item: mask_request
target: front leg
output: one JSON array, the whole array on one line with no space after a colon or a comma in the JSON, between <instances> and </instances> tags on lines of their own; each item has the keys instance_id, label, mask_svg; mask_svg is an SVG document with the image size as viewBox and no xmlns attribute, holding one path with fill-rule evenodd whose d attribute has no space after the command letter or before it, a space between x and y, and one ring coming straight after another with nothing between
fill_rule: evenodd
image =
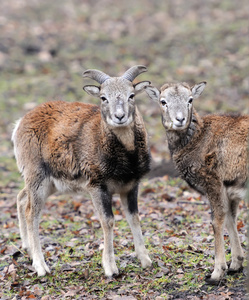
<instances>
[{"instance_id":1,"label":"front leg","mask_svg":"<svg viewBox=\"0 0 249 300\"><path fill-rule=\"evenodd\" d=\"M215 249L215 263L214 270L211 275L211 277L207 279L208 283L213 284L217 284L222 278L228 268L226 263L224 243L224 224L227 211L227 197L225 191L221 188L216 190L220 191L221 190L220 194L214 193L210 193L208 196L211 205L212 213L212 224L214 233Z\"/></svg>"},{"instance_id":2,"label":"front leg","mask_svg":"<svg viewBox=\"0 0 249 300\"><path fill-rule=\"evenodd\" d=\"M131 228L134 240L136 254L137 256L140 260L143 268L149 267L152 263L148 255L147 251L145 247L141 229L140 224L140 222L138 212L137 198L138 190L138 185L136 185L132 190L127 193L119 195L121 196L121 201L125 212L126 218Z\"/></svg>"},{"instance_id":3,"label":"front leg","mask_svg":"<svg viewBox=\"0 0 249 300\"><path fill-rule=\"evenodd\" d=\"M109 277L113 276L114 274L118 274L118 269L115 262L114 252L113 245L113 236L114 218L112 210L112 195L108 191L106 186L91 188L90 193L94 206L99 216L101 224L104 234L104 248L102 258L102 263L106 276Z\"/></svg>"}]
</instances>

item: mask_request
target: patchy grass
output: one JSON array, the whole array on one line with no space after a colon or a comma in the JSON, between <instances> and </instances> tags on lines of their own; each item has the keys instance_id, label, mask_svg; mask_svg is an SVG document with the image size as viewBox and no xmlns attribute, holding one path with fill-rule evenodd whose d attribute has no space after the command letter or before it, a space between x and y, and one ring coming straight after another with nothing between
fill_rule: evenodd
<instances>
[{"instance_id":1,"label":"patchy grass","mask_svg":"<svg viewBox=\"0 0 249 300\"><path fill-rule=\"evenodd\" d=\"M121 205L118 198L114 198L114 212L116 220L114 231L114 240L115 254L120 274L112 279L105 278L101 262L101 257L103 246L103 237L101 228L98 220L94 213L91 202L86 198L64 197L60 195L52 196L46 204L45 212L40 225L40 233L46 260L51 269L51 273L39 279L32 268L29 256L20 249L21 243L16 221L11 223L11 210L5 221L5 231L0 237L1 245L0 275L4 286L2 297L12 298L16 295L28 297L31 295L37 298L48 295L53 299L64 297L75 299L86 296L90 298L103 299L116 295L131 295L138 299L147 299L158 297L165 299L172 299L176 293L176 286L178 294L204 296L209 293L214 293L218 295L227 291L234 293L233 287L239 285L244 293L243 287L244 277L243 273L232 276L226 276L219 287L210 287L205 284L205 276L212 271L214 262L213 257L213 238L210 224L209 207L207 203L185 185L179 178L177 180L165 177L148 180L144 180L141 186L140 207L141 222L148 251L153 262L153 266L148 269L142 269L140 263L135 256L132 235L121 210ZM169 198L157 196L177 190L179 197L168 202ZM245 228L241 225L244 213L240 217L240 233L245 249ZM226 257L229 262L231 258L228 242L226 243L227 249Z\"/></svg>"}]
</instances>

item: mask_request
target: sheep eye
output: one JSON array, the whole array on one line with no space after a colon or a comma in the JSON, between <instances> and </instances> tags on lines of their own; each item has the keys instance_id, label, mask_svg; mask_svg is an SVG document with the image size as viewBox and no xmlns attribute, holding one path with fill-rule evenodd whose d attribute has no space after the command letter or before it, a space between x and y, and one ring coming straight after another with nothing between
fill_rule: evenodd
<instances>
[{"instance_id":1,"label":"sheep eye","mask_svg":"<svg viewBox=\"0 0 249 300\"><path fill-rule=\"evenodd\" d=\"M191 104L193 100L192 96L190 99L189 97L188 103Z\"/></svg>"},{"instance_id":2,"label":"sheep eye","mask_svg":"<svg viewBox=\"0 0 249 300\"><path fill-rule=\"evenodd\" d=\"M103 102L107 102L108 104L108 101L106 97L102 96L100 97Z\"/></svg>"},{"instance_id":3,"label":"sheep eye","mask_svg":"<svg viewBox=\"0 0 249 300\"><path fill-rule=\"evenodd\" d=\"M163 106L167 105L166 101L163 99L160 101L162 105Z\"/></svg>"},{"instance_id":4,"label":"sheep eye","mask_svg":"<svg viewBox=\"0 0 249 300\"><path fill-rule=\"evenodd\" d=\"M131 94L129 98L129 100L135 99L134 98L135 94Z\"/></svg>"}]
</instances>

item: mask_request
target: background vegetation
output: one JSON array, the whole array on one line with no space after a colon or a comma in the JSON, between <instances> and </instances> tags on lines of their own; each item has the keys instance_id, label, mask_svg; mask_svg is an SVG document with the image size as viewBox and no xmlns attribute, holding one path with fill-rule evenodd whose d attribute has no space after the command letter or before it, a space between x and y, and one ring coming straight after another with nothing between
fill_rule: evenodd
<instances>
[{"instance_id":1,"label":"background vegetation","mask_svg":"<svg viewBox=\"0 0 249 300\"><path fill-rule=\"evenodd\" d=\"M119 199L114 199L114 211L116 219L115 236L115 249L121 275L111 280L105 279L101 265L102 233L87 194L75 196L55 195L48 200L41 224L41 232L47 261L52 268L52 274L41 279L35 276L28 257L20 248L21 243L18 229L15 201L16 195L23 184L16 167L10 139L14 121L38 104L53 99L99 103L82 92L82 86L90 82L80 76L88 68L100 69L111 75L118 75L137 63L148 66L148 72L138 78L149 80L158 87L167 81L185 81L191 84L204 80L208 82L207 88L194 105L201 114L216 112L235 112L249 113L249 2L245 0L234 1L230 0L187 1L181 0L141 0L135 1L91 0L42 0L10 0L1 2L0 25L0 225L0 299L26 299L31 298L44 299L176 299L240 299L245 297L244 275L227 276L218 287L205 286L205 275L212 271L213 259L213 237L210 222L209 207L206 200L188 188L180 179L173 177L175 173L171 164L157 105L149 100L145 94L140 95L137 102L140 110L143 114L149 135L153 160L153 168L149 178L143 180L140 191L140 208L142 224L147 246L153 261L153 268L143 271L133 254L132 237L121 212ZM242 243L245 248L245 216L246 206L242 202L238 226ZM227 258L230 258L230 249L227 243Z\"/></svg>"}]
</instances>

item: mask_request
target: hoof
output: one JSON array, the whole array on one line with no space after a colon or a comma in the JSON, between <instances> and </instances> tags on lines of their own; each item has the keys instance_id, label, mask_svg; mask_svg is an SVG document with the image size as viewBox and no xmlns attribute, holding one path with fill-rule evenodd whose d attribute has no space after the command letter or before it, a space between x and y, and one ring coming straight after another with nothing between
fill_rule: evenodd
<instances>
[{"instance_id":1,"label":"hoof","mask_svg":"<svg viewBox=\"0 0 249 300\"><path fill-rule=\"evenodd\" d=\"M116 278L118 278L120 274L118 273L120 272L116 272L111 275L105 275L106 280L110 281L109 280L111 281Z\"/></svg>"},{"instance_id":2,"label":"hoof","mask_svg":"<svg viewBox=\"0 0 249 300\"><path fill-rule=\"evenodd\" d=\"M36 264L33 262L32 266L35 270L37 272L37 276L40 277L44 276L48 273L50 273L50 269L49 268L46 264L45 262L41 263L42 264L37 264L36 262Z\"/></svg>"},{"instance_id":3,"label":"hoof","mask_svg":"<svg viewBox=\"0 0 249 300\"><path fill-rule=\"evenodd\" d=\"M146 256L141 259L142 268L146 268L151 267L152 263L151 258L150 260L149 256Z\"/></svg>"},{"instance_id":4,"label":"hoof","mask_svg":"<svg viewBox=\"0 0 249 300\"><path fill-rule=\"evenodd\" d=\"M108 270L108 272L105 271L105 277L108 279L112 279L120 274L119 273L119 272L117 268L117 267L113 269L115 270Z\"/></svg>"},{"instance_id":5,"label":"hoof","mask_svg":"<svg viewBox=\"0 0 249 300\"><path fill-rule=\"evenodd\" d=\"M205 282L209 285L211 285L216 286L220 284L221 280L216 280L211 278L211 274L207 275L205 277Z\"/></svg>"},{"instance_id":6,"label":"hoof","mask_svg":"<svg viewBox=\"0 0 249 300\"><path fill-rule=\"evenodd\" d=\"M110 277L113 278L117 278L121 275L120 274L119 272L114 272L116 273L112 273L114 274Z\"/></svg>"},{"instance_id":7,"label":"hoof","mask_svg":"<svg viewBox=\"0 0 249 300\"><path fill-rule=\"evenodd\" d=\"M243 267L241 267L237 270L230 268L228 269L227 274L230 275L234 275L234 274L243 272Z\"/></svg>"}]
</instances>

